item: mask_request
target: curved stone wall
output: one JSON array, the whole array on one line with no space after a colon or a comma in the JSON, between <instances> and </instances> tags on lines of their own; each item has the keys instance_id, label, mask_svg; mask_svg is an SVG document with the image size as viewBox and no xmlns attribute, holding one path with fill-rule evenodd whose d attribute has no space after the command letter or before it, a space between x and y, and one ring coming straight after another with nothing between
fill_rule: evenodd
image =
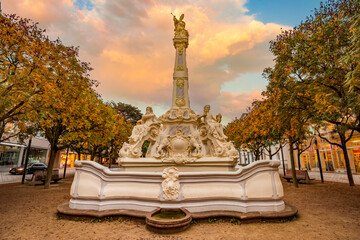
<instances>
[{"instance_id":1,"label":"curved stone wall","mask_svg":"<svg viewBox=\"0 0 360 240\"><path fill-rule=\"evenodd\" d=\"M99 211L121 209L127 210L152 211L157 208L184 208L193 213L209 211L227 211L246 212L269 211L280 211L284 209L285 205L282 199L283 195L283 189L278 172L279 161L258 161L232 172L178 172L178 179L180 186L175 200L166 200L163 195L162 181L163 182L162 172L129 172L113 171L92 161L86 161L76 162L77 169L71 189L71 198L69 207L73 209L90 210L95 210Z\"/></svg>"}]
</instances>

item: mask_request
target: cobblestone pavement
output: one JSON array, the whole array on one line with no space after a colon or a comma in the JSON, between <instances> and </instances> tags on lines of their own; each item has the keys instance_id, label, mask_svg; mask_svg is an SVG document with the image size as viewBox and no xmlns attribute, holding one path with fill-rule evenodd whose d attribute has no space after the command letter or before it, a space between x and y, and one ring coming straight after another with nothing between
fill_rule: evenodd
<instances>
[{"instance_id":1,"label":"cobblestone pavement","mask_svg":"<svg viewBox=\"0 0 360 240\"><path fill-rule=\"evenodd\" d=\"M22 178L22 175L13 175L8 172L0 172L0 184L12 183L17 182L21 182ZM68 177L73 176L75 172L75 168L67 168L66 173L66 177ZM25 180L30 180L32 176L32 174L28 174L25 176ZM60 176L63 176L63 173L64 169L60 169L59 172Z\"/></svg>"}]
</instances>

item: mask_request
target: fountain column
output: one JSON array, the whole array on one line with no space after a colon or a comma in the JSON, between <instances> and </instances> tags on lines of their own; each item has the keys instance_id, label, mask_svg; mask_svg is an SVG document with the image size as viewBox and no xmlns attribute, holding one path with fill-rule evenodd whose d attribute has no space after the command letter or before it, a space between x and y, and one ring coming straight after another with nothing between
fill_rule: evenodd
<instances>
[{"instance_id":1,"label":"fountain column","mask_svg":"<svg viewBox=\"0 0 360 240\"><path fill-rule=\"evenodd\" d=\"M183 20L183 14L178 21L174 15L175 35L173 41L176 52L174 69L173 78L173 91L172 104L172 108L190 108L190 104L188 92L189 85L188 82L188 71L186 61L186 50L188 46L188 38L189 36L187 31L185 28L185 23Z\"/></svg>"}]
</instances>

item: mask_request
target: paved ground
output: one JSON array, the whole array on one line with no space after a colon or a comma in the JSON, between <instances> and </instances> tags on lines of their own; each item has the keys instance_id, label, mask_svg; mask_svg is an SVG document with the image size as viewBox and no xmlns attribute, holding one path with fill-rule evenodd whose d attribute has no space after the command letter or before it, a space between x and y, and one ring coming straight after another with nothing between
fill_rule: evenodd
<instances>
[{"instance_id":1,"label":"paved ground","mask_svg":"<svg viewBox=\"0 0 360 240\"><path fill-rule=\"evenodd\" d=\"M348 183L348 178L346 173L337 173L327 172L323 172L323 175L324 181L329 182L335 182L344 183ZM320 173L319 171L308 171L310 179L311 178L317 180L321 180ZM360 175L354 174L353 173L353 178L356 185L360 185ZM279 172L282 176L283 174L283 169L279 169Z\"/></svg>"},{"instance_id":2,"label":"paved ground","mask_svg":"<svg viewBox=\"0 0 360 240\"><path fill-rule=\"evenodd\" d=\"M323 174L324 181L334 182L347 183L348 183L348 179L347 174L343 173L326 173L328 172L324 173ZM317 180L321 180L320 173L318 172L309 172L309 177ZM353 175L353 178L356 185L360 185L360 175Z\"/></svg>"},{"instance_id":3,"label":"paved ground","mask_svg":"<svg viewBox=\"0 0 360 240\"><path fill-rule=\"evenodd\" d=\"M13 183L17 182L21 182L22 178L22 175L13 175L7 172L0 172L0 184ZM75 168L67 168L66 173L66 177L68 177L73 176L75 172ZM25 177L25 181L26 179L30 180L32 176L32 174L27 174ZM64 169L60 169L59 174L60 172L60 176L63 176Z\"/></svg>"},{"instance_id":4,"label":"paved ground","mask_svg":"<svg viewBox=\"0 0 360 240\"><path fill-rule=\"evenodd\" d=\"M186 231L170 235L158 234L149 231L146 227L144 219L131 218L122 216L103 218L66 217L57 214L56 210L59 205L69 201L72 178L69 177L51 185L49 189L44 189L43 185L28 186L27 184L13 183L0 185L0 239L44 239L83 240L93 239L154 240L183 240L190 239L219 240L223 239L246 240L256 239L277 240L302 240L306 239L325 240L339 239L344 240L360 239L360 223L359 219L360 205L360 185L351 187L347 184L329 182L322 184L316 180L309 184L299 184L299 188L295 188L292 183L283 181L284 191L284 201L296 207L299 211L297 217L289 219L271 220L244 220L232 218L217 218L196 219Z\"/></svg>"}]
</instances>

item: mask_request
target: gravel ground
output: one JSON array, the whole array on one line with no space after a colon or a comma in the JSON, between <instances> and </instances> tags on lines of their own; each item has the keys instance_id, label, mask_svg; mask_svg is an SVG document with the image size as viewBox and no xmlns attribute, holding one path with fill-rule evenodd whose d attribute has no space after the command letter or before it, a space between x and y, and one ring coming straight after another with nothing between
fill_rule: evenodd
<instances>
[{"instance_id":1,"label":"gravel ground","mask_svg":"<svg viewBox=\"0 0 360 240\"><path fill-rule=\"evenodd\" d=\"M349 187L348 184L327 182L323 184L317 181L307 185L301 183L298 189L294 188L291 183L283 182L285 194L284 201L298 208L299 212L297 216L292 219L278 220L262 220L242 221L230 218L220 218L202 219L194 221L189 229L183 232L169 235L153 233L146 229L145 220L121 216L101 219L76 217L69 218L58 216L56 210L57 206L69 200L69 192L72 178L62 179L58 184L52 184L50 189L44 189L42 185L34 186L22 185L18 183L0 185L0 239L254 239L360 239L360 186Z\"/></svg>"}]
</instances>

